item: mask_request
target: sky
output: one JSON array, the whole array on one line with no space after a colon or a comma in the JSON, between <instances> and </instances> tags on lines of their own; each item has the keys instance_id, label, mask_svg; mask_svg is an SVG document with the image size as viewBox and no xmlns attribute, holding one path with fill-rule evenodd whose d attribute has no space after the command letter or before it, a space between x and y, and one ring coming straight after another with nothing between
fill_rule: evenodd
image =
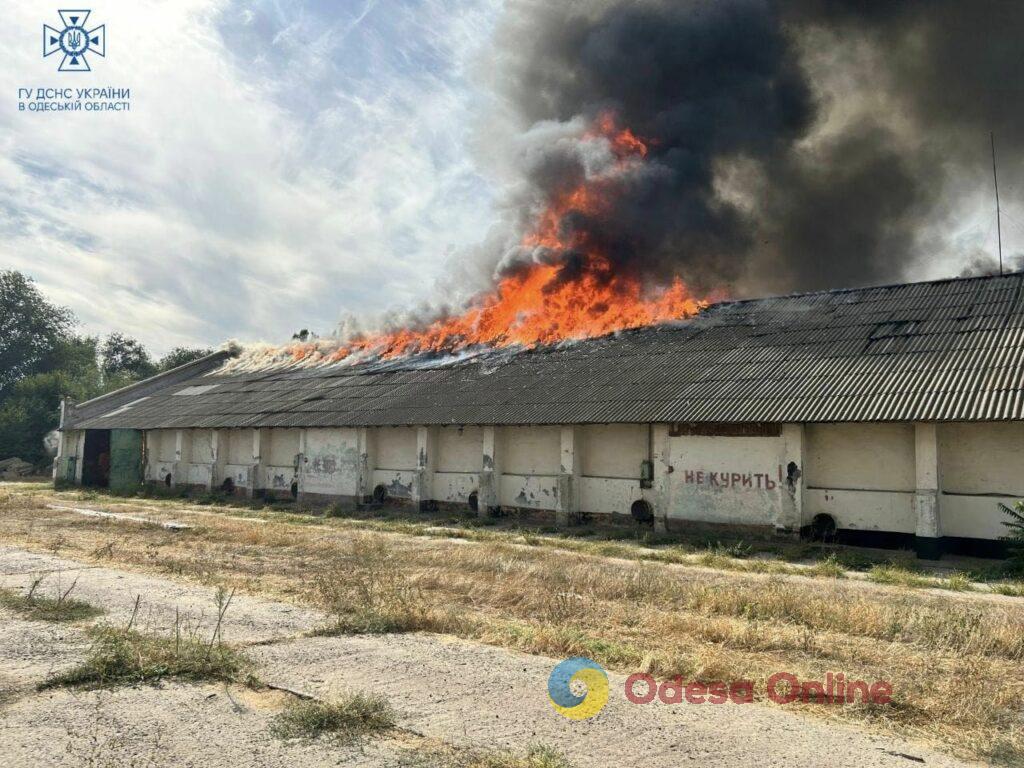
<instances>
[{"instance_id":1,"label":"sky","mask_svg":"<svg viewBox=\"0 0 1024 768\"><path fill-rule=\"evenodd\" d=\"M106 58L91 55L89 73L58 73L59 56L41 56L42 24L60 27L56 4L31 0L4 2L5 40L0 52L0 269L19 269L34 278L49 300L73 308L83 332L102 335L115 330L137 337L159 356L175 346L216 346L227 340L280 342L303 327L327 334L347 315L366 317L451 298L451 276L499 219L505 177L480 137L495 137L495 69L487 47L502 14L501 0L260 0L245 3L222 0L109 0L93 5L89 25L106 24ZM17 110L18 88L129 87L132 107L129 113L31 113ZM961 214L943 220L943 238L961 252L994 252L995 231L987 172L982 162ZM917 280L956 274L960 263L939 257L910 275ZM1004 220L1004 240L1024 239L1024 211L1010 207Z\"/></svg>"},{"instance_id":2,"label":"sky","mask_svg":"<svg viewBox=\"0 0 1024 768\"><path fill-rule=\"evenodd\" d=\"M335 0L239 3L192 0L94 3L88 25L106 24L106 58L89 54L91 73L58 73L59 56L41 57L42 24L61 27L54 4L22 1L5 4L5 27L10 33L0 53L0 269L18 269L32 276L49 299L73 309L86 333L103 334L115 329L134 335L158 355L177 345L215 346L228 339L281 341L303 327L327 333L347 312L362 315L426 300L456 249L481 239L487 229L493 190L470 156L468 134L483 97L472 82L473 61L490 32L497 8L490 2ZM130 113L30 113L17 111L18 87L130 87Z\"/></svg>"}]
</instances>

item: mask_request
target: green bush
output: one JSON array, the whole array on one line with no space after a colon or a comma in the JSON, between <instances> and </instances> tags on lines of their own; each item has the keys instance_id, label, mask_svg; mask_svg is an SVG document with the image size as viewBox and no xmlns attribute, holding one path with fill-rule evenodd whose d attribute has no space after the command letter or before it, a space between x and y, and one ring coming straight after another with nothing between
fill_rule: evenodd
<instances>
[{"instance_id":1,"label":"green bush","mask_svg":"<svg viewBox=\"0 0 1024 768\"><path fill-rule=\"evenodd\" d=\"M1008 565L1013 572L1024 573L1024 502L1018 501L1013 508L999 503L1000 510L1009 518L1001 523L1010 530L1003 538L1008 544Z\"/></svg>"}]
</instances>

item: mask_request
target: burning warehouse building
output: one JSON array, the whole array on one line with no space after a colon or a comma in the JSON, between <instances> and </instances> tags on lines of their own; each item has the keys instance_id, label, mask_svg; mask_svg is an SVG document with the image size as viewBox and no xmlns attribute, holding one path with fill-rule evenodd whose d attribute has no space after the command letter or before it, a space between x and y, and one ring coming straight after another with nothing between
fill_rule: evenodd
<instances>
[{"instance_id":1,"label":"burning warehouse building","mask_svg":"<svg viewBox=\"0 0 1024 768\"><path fill-rule=\"evenodd\" d=\"M629 515L663 529L727 525L793 533L798 531L903 540L928 556L946 549L993 549L1002 529L998 505L1024 497L1024 273L827 292L712 304L690 318L568 343L342 362L245 368L227 350L62 412L58 481L131 488L142 482L228 490L248 495L290 495L302 501L402 500L423 506L454 505L488 514L498 510L542 510L567 525L582 515Z\"/></svg>"}]
</instances>

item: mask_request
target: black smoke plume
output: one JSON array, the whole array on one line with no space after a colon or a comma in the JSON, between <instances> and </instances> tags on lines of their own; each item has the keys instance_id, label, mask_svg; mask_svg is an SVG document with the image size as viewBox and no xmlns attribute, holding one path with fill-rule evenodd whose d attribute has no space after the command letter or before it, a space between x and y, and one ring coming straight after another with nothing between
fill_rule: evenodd
<instances>
[{"instance_id":1,"label":"black smoke plume","mask_svg":"<svg viewBox=\"0 0 1024 768\"><path fill-rule=\"evenodd\" d=\"M619 270L659 284L679 275L698 291L717 289L742 294L843 287L932 276L938 262L952 275L978 261L977 246L960 246L948 235L990 195L989 131L999 140L1004 208L1014 207L1024 180L1019 159L1024 148L1024 3L995 0L847 0L686 0L599 2L520 0L509 5L497 30L488 68L504 109L494 121L516 149L511 160L520 180L506 206L507 220L521 232L537 209L587 173L587 154L565 137L609 110L650 146L643 171L614 182L609 191L614 204L599 216L569 216L563 226L581 228ZM498 270L509 270L538 254L507 246ZM568 271L581 268L575 253L544 254Z\"/></svg>"}]
</instances>

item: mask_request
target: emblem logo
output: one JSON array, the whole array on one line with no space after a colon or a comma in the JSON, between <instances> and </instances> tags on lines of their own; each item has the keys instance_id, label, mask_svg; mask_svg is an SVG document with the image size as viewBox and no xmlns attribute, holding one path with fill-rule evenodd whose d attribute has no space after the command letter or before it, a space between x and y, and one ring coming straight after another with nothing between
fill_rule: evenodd
<instances>
[{"instance_id":1,"label":"emblem logo","mask_svg":"<svg viewBox=\"0 0 1024 768\"><path fill-rule=\"evenodd\" d=\"M62 72L75 71L91 71L87 59L87 53L94 53L101 57L105 57L105 24L89 30L86 25L91 10L59 10L58 13L64 26L63 31L44 24L43 29L43 56L48 57L57 52L64 53L58 70Z\"/></svg>"},{"instance_id":2,"label":"emblem logo","mask_svg":"<svg viewBox=\"0 0 1024 768\"><path fill-rule=\"evenodd\" d=\"M549 701L557 712L567 718L574 720L584 720L595 716L602 710L609 698L609 684L607 674L601 665L586 657L574 657L556 664L549 677L548 684ZM583 690L573 691L574 684Z\"/></svg>"}]
</instances>

